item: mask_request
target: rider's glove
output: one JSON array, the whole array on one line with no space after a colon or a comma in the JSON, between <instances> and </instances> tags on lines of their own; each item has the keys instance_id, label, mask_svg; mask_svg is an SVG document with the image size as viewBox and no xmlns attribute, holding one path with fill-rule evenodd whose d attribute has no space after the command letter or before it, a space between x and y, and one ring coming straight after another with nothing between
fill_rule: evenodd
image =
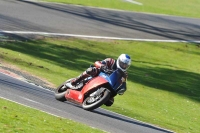
<instances>
[{"instance_id":1,"label":"rider's glove","mask_svg":"<svg viewBox=\"0 0 200 133\"><path fill-rule=\"evenodd\" d=\"M125 70L124 75L125 79L128 78L128 74Z\"/></svg>"},{"instance_id":2,"label":"rider's glove","mask_svg":"<svg viewBox=\"0 0 200 133\"><path fill-rule=\"evenodd\" d=\"M126 81L126 78L122 77L121 81L124 82Z\"/></svg>"},{"instance_id":3,"label":"rider's glove","mask_svg":"<svg viewBox=\"0 0 200 133\"><path fill-rule=\"evenodd\" d=\"M106 70L107 68L107 66L103 64L102 64L100 68L102 70Z\"/></svg>"}]
</instances>

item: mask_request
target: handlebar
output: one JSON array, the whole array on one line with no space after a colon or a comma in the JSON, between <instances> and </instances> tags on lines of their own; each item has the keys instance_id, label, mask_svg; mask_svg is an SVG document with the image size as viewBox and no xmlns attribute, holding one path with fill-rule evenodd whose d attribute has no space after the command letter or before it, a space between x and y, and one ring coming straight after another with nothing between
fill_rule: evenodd
<instances>
[{"instance_id":1,"label":"handlebar","mask_svg":"<svg viewBox=\"0 0 200 133\"><path fill-rule=\"evenodd\" d=\"M105 69L100 68L100 72L101 71L107 74L111 74L115 71L107 68Z\"/></svg>"}]
</instances>

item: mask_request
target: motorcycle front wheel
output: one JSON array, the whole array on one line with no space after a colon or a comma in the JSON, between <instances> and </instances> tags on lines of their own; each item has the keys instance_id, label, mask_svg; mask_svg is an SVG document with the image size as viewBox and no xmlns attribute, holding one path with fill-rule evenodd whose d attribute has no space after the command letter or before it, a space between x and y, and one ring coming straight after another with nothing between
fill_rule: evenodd
<instances>
[{"instance_id":1,"label":"motorcycle front wheel","mask_svg":"<svg viewBox=\"0 0 200 133\"><path fill-rule=\"evenodd\" d=\"M65 95L67 90L67 88L65 86L66 82L62 83L59 87L58 86L54 93L55 97L55 99L63 102L66 101Z\"/></svg>"},{"instance_id":2,"label":"motorcycle front wheel","mask_svg":"<svg viewBox=\"0 0 200 133\"><path fill-rule=\"evenodd\" d=\"M104 88L100 88L101 92L98 92L98 95L91 95L95 93L96 92L94 92L88 95L88 97L86 97L82 104L83 109L90 111L95 109L99 107L109 100L110 96L110 91L108 89ZM98 91L97 89L96 91Z\"/></svg>"}]
</instances>

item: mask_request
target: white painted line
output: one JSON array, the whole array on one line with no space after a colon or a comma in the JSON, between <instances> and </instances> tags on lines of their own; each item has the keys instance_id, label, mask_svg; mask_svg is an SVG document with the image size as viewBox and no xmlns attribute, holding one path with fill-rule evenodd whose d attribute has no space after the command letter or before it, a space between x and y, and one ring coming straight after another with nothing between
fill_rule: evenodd
<instances>
[{"instance_id":1,"label":"white painted line","mask_svg":"<svg viewBox=\"0 0 200 133\"><path fill-rule=\"evenodd\" d=\"M51 115L54 116L61 118L64 118L57 115L44 111L34 107L29 106L25 104L20 103L10 99L8 99L4 97L0 96L1 99L4 99L18 104L21 105L34 109L36 109L37 110ZM49 106L46 107L48 107L54 109L58 111L62 111L55 108L53 108ZM36 103L40 104L44 106L47 106L43 104L37 102L33 102ZM32 101L32 102L34 101L30 100L28 101ZM64 119L66 119L65 117ZM26 98L26 100L27 100L27 99ZM71 119L70 118L70 120L71 120Z\"/></svg>"},{"instance_id":2,"label":"white painted line","mask_svg":"<svg viewBox=\"0 0 200 133\"><path fill-rule=\"evenodd\" d=\"M133 0L125 0L125 1L135 4L139 5L143 5L143 4Z\"/></svg>"},{"instance_id":3,"label":"white painted line","mask_svg":"<svg viewBox=\"0 0 200 133\"><path fill-rule=\"evenodd\" d=\"M62 112L63 111L56 108L53 108L52 106L49 106L30 99L28 98L25 98L26 97L18 96L23 99L27 101L33 102L32 103L35 103L42 106L43 107L51 108L51 109L57 110L57 111ZM50 112L42 111L43 112L50 114L50 115L53 115L53 116L60 117L60 116L48 112ZM18 102L16 102L17 104ZM24 105L23 103L22 105ZM26 107L27 105L25 105ZM32 107L30 107L31 109ZM37 110L39 110L38 108ZM18 103L21 104L21 103ZM12 100L11 100L12 101ZM29 107L29 106L28 106ZM40 110L41 111L41 110ZM66 118L65 119L66 119Z\"/></svg>"},{"instance_id":4,"label":"white painted line","mask_svg":"<svg viewBox=\"0 0 200 133\"><path fill-rule=\"evenodd\" d=\"M192 43L200 43L200 40L167 40L151 39L143 39L131 38L127 38L113 37L97 36L84 35L72 34L56 33L40 32L24 31L8 31L0 30L0 34L3 33L13 34L30 35L38 35L55 36L71 37L88 38L97 39L101 39L118 40L135 41L152 42L171 42L171 43L175 42Z\"/></svg>"}]
</instances>

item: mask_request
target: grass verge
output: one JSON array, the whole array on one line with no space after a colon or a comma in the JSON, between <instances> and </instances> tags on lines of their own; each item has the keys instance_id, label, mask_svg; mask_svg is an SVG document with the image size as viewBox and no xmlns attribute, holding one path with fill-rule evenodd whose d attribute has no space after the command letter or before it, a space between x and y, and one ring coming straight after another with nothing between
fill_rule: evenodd
<instances>
[{"instance_id":1,"label":"grass verge","mask_svg":"<svg viewBox=\"0 0 200 133\"><path fill-rule=\"evenodd\" d=\"M200 108L200 85L199 81L200 77L200 48L199 44L181 43L165 43L143 42L121 41L114 41L104 42L84 40L72 38L64 39L48 39L31 41L1 42L0 53L1 60L14 64L22 69L44 78L56 85L58 85L69 78L77 76L96 60L101 60L108 57L116 58L122 53L128 53L132 58L132 65L129 70L128 89L124 96L116 96L115 103L111 108L105 107L105 108L136 119L151 123L180 133L193 132L198 132L200 129L200 116L199 112Z\"/></svg>"},{"instance_id":2,"label":"grass verge","mask_svg":"<svg viewBox=\"0 0 200 133\"><path fill-rule=\"evenodd\" d=\"M102 7L107 8L125 10L134 11L151 13L166 14L171 15L184 16L189 17L200 18L200 13L199 15L200 9L200 0L187 0L179 2L181 1L179 0L166 0L168 1L154 0L149 1L145 0L136 0L136 1L141 3L144 5L131 4L133 3L128 2L125 0L81 0L43 0L45 1L52 2L56 2L70 4L74 4L86 6Z\"/></svg>"},{"instance_id":3,"label":"grass verge","mask_svg":"<svg viewBox=\"0 0 200 133\"><path fill-rule=\"evenodd\" d=\"M0 126L0 132L4 133L13 132L18 133L16 132L22 133L20 132L27 133L61 133L65 132L70 133L103 133L103 131L89 127L83 124L75 122L71 120L64 119L59 117L52 116L40 111L19 105L15 103L4 100L0 98L0 119L1 117Z\"/></svg>"}]
</instances>

